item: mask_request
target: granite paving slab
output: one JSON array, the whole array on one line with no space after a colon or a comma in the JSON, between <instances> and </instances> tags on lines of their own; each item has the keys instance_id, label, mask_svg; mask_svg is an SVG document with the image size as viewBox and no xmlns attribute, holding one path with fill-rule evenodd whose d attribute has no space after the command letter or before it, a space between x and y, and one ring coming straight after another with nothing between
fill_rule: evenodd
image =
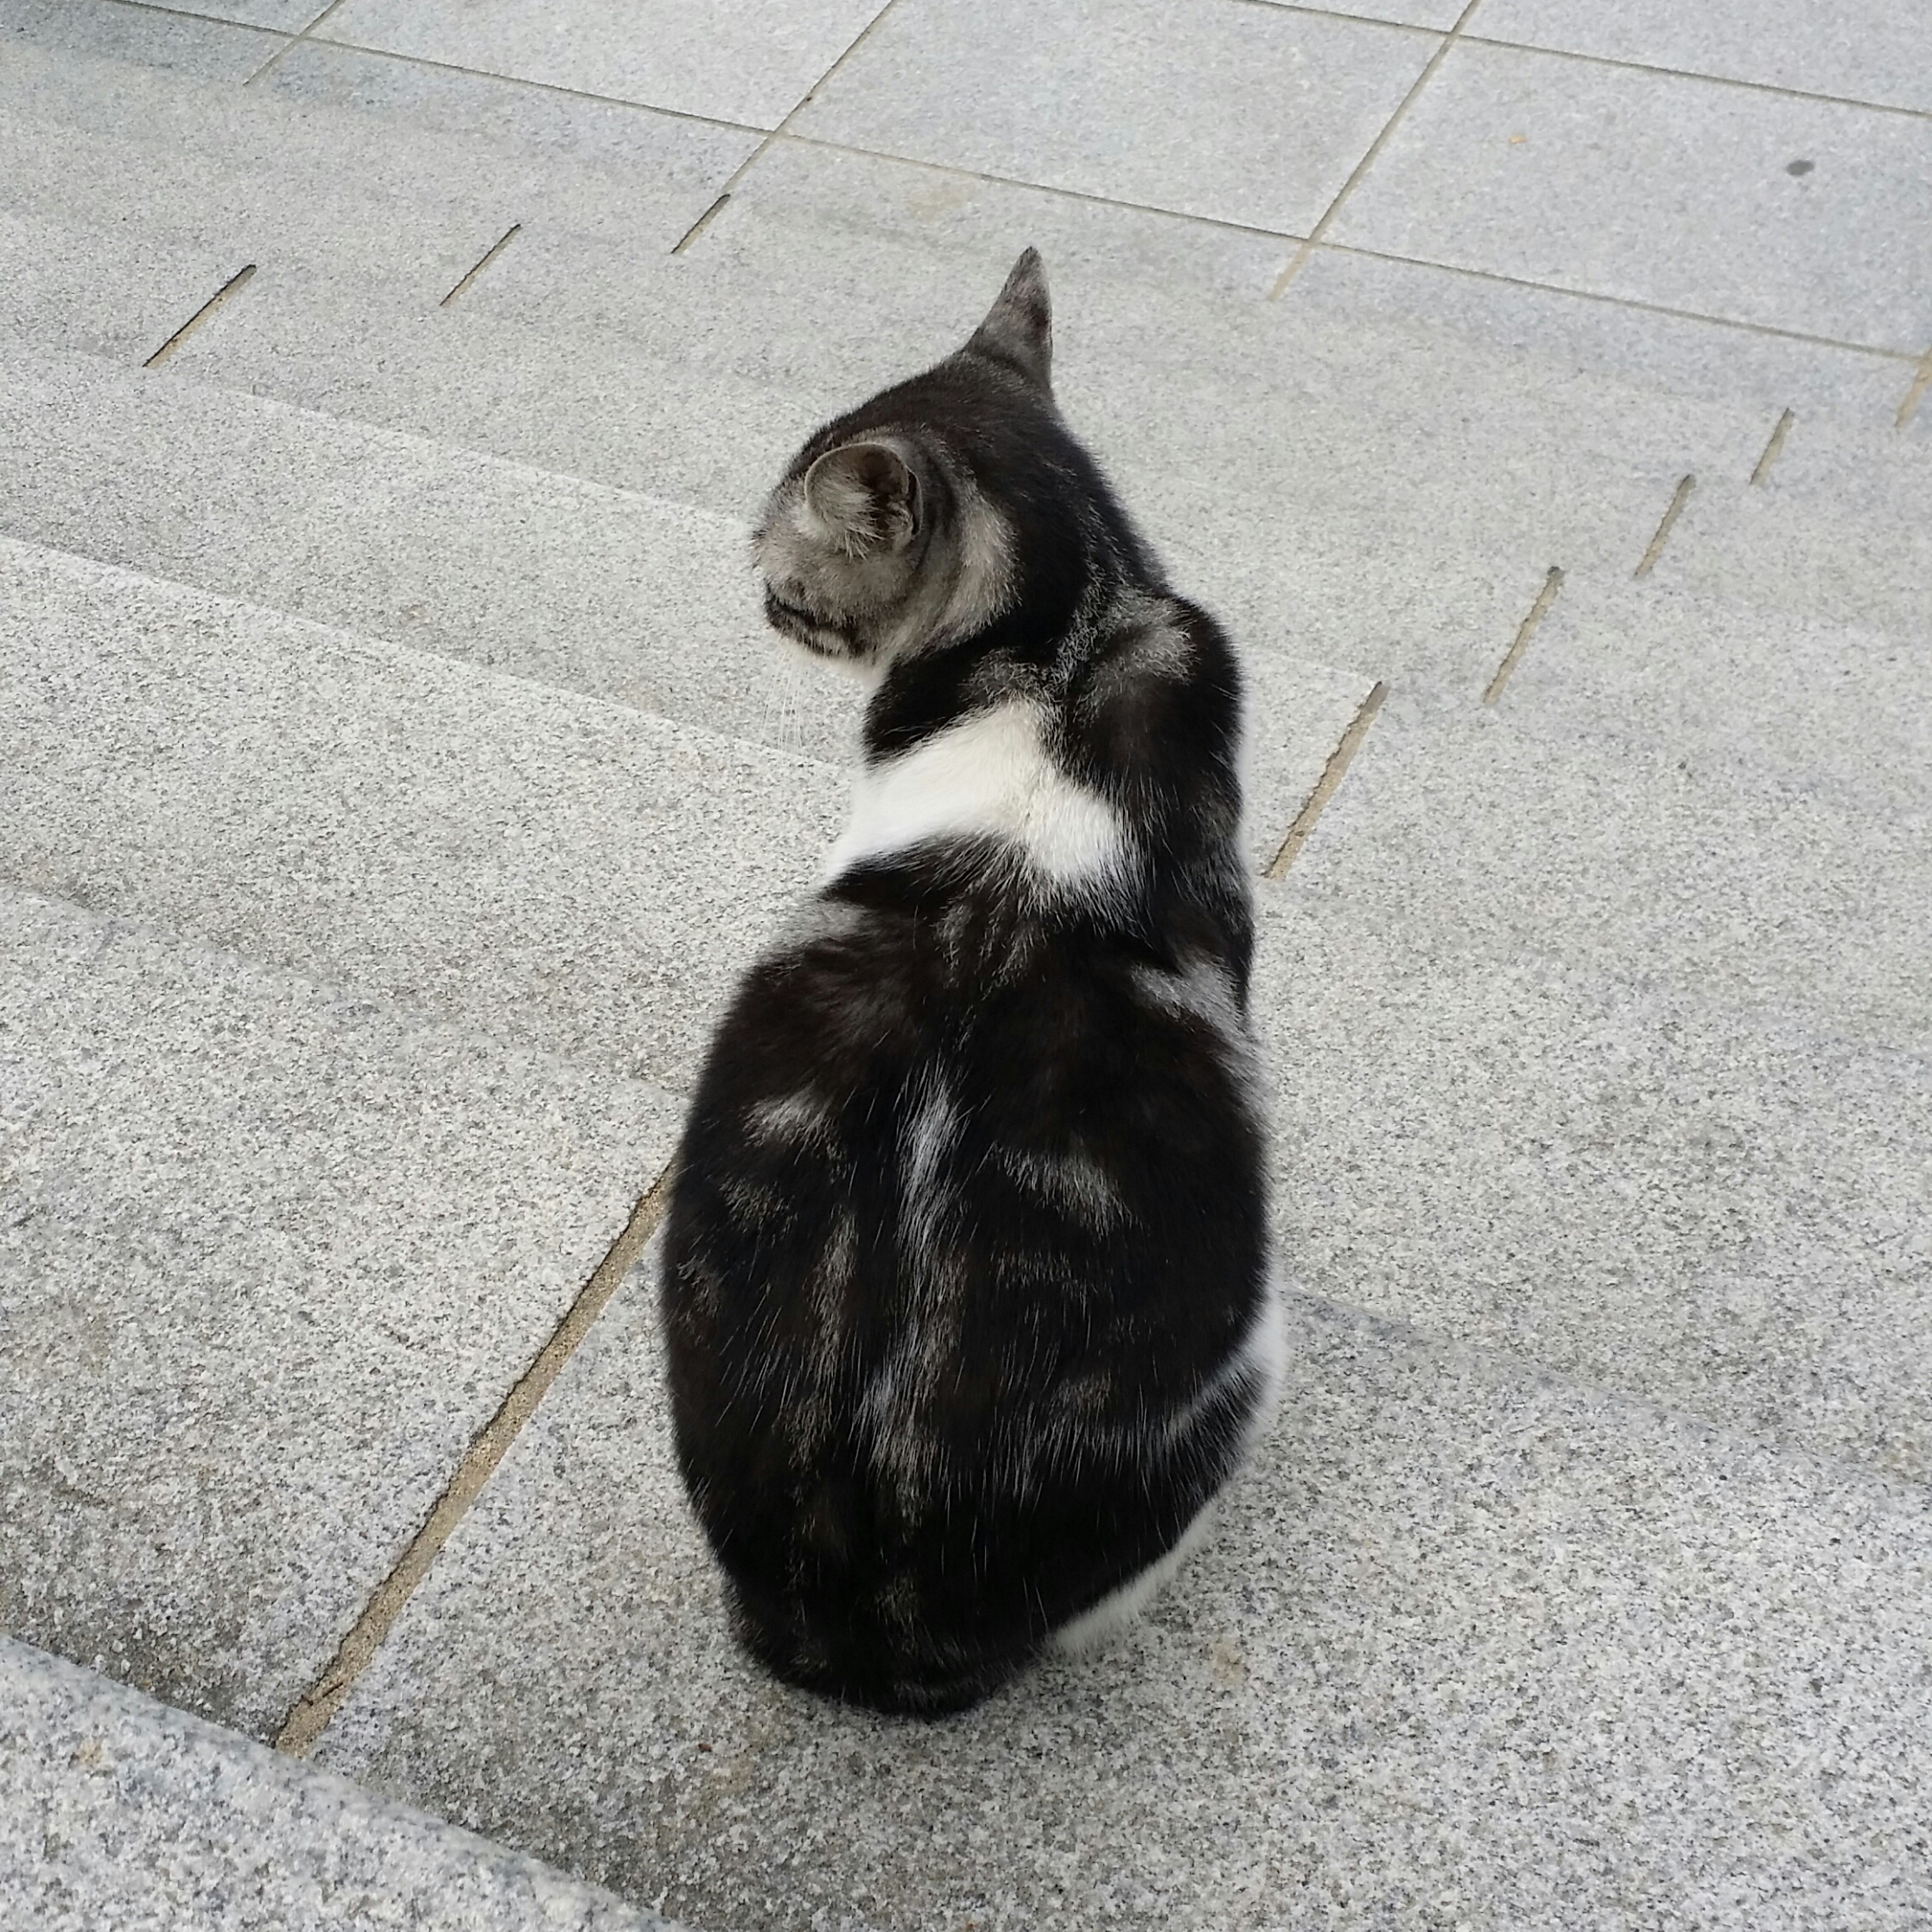
<instances>
[{"instance_id":1,"label":"granite paving slab","mask_svg":"<svg viewBox=\"0 0 1932 1932\"><path fill-rule=\"evenodd\" d=\"M592 1065L575 1065L180 936L159 925L16 889L0 887L0 1628L261 1738L275 1732L435 1502L460 1459L624 1226L633 1203L668 1159L679 1122L675 1104L655 1089Z\"/></svg>"},{"instance_id":2,"label":"granite paving slab","mask_svg":"<svg viewBox=\"0 0 1932 1932\"><path fill-rule=\"evenodd\" d=\"M1329 234L1338 243L1916 356L1932 337L1932 119L1465 41L1452 49L1342 210Z\"/></svg>"},{"instance_id":3,"label":"granite paving slab","mask_svg":"<svg viewBox=\"0 0 1932 1932\"><path fill-rule=\"evenodd\" d=\"M632 188L651 182L715 194L762 139L759 133L649 108L308 39L284 53L251 90L257 95L378 116L406 130L432 129L543 162L543 173L533 180L548 204L575 168L603 169L622 177Z\"/></svg>"},{"instance_id":4,"label":"granite paving slab","mask_svg":"<svg viewBox=\"0 0 1932 1932\"><path fill-rule=\"evenodd\" d=\"M1865 464L1838 499L1838 513L1821 513L1820 503L1832 501L1820 488L1840 466L1805 457L1802 438L1791 471L1758 489L1731 480L1692 499L1656 569L1662 583L1770 611L1889 631L1921 652L1932 632L1932 520L1922 469Z\"/></svg>"},{"instance_id":5,"label":"granite paving slab","mask_svg":"<svg viewBox=\"0 0 1932 1932\"><path fill-rule=\"evenodd\" d=\"M0 1919L35 1932L307 1932L404 1924L428 1932L650 1932L665 1922L423 1814L375 1799L339 1777L293 1762L18 1642L0 1638Z\"/></svg>"},{"instance_id":6,"label":"granite paving slab","mask_svg":"<svg viewBox=\"0 0 1932 1932\"><path fill-rule=\"evenodd\" d=\"M317 37L712 118L769 129L785 118L881 10L882 0L757 0L725 9L673 0L651 7L648 32L639 33L632 16L587 0L552 0L538 10L512 0L346 0L316 29Z\"/></svg>"},{"instance_id":7,"label":"granite paving slab","mask_svg":"<svg viewBox=\"0 0 1932 1932\"><path fill-rule=\"evenodd\" d=\"M884 1721L779 1690L756 1676L725 1638L714 1578L670 1463L649 1272L641 1268L613 1302L318 1748L321 1762L707 1926L921 1932L1038 1925L1237 1929L1294 1925L1905 1929L1929 1912L1929 1519L1923 1490L1794 1454L1297 1295L1281 1416L1222 1512L1215 1535L1134 1636L1102 1657L1041 1671L966 1718L935 1725Z\"/></svg>"},{"instance_id":8,"label":"granite paving slab","mask_svg":"<svg viewBox=\"0 0 1932 1932\"><path fill-rule=\"evenodd\" d=\"M1768 442L1770 430L1787 407L1808 422L1825 416L1891 436L1913 365L1903 358L1767 334L1732 325L1428 264L1359 254L1338 248L1319 250L1298 274L1282 305L1363 330L1399 327L1427 343L1446 363L1455 357L1445 337L1466 340L1535 372L1549 365L1612 379L1636 389L1746 408ZM1929 432L1915 424L1909 441L1922 444Z\"/></svg>"},{"instance_id":9,"label":"granite paving slab","mask_svg":"<svg viewBox=\"0 0 1932 1932\"><path fill-rule=\"evenodd\" d=\"M29 48L85 59L121 60L211 80L241 82L262 66L283 41L282 36L216 18L220 8L174 10L111 0L0 0L0 42L11 60ZM264 10L272 11L296 0L261 0Z\"/></svg>"},{"instance_id":10,"label":"granite paving slab","mask_svg":"<svg viewBox=\"0 0 1932 1932\"><path fill-rule=\"evenodd\" d=\"M965 10L930 0L901 0L796 118L798 130L845 144L1295 235L1306 234L1422 70L1439 37L1376 22L1227 0L1193 0L1183 34L1160 0L990 0Z\"/></svg>"},{"instance_id":11,"label":"granite paving slab","mask_svg":"<svg viewBox=\"0 0 1932 1932\"><path fill-rule=\"evenodd\" d=\"M846 782L832 770L707 732L92 562L3 543L8 611L0 651L8 675L0 778L0 878L111 912L153 916L195 937L549 1052L682 1088L693 1074L715 1014L761 941L815 874L844 813Z\"/></svg>"},{"instance_id":12,"label":"granite paving slab","mask_svg":"<svg viewBox=\"0 0 1932 1932\"><path fill-rule=\"evenodd\" d=\"M1624 0L1608 7L1571 0L1484 0L1471 31L1484 39L1932 112L1932 17L1920 8L1889 6L1881 0L1850 0L1825 11L1794 0Z\"/></svg>"}]
</instances>

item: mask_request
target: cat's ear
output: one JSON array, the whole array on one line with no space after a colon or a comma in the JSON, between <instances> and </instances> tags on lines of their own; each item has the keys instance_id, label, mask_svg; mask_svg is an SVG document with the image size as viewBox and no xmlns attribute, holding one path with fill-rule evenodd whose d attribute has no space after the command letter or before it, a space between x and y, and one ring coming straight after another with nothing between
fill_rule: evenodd
<instances>
[{"instance_id":1,"label":"cat's ear","mask_svg":"<svg viewBox=\"0 0 1932 1932\"><path fill-rule=\"evenodd\" d=\"M968 349L1014 368L1043 390L1051 388L1052 327L1051 305L1042 260L1037 250L1028 246L1019 257L993 306L967 345Z\"/></svg>"},{"instance_id":2,"label":"cat's ear","mask_svg":"<svg viewBox=\"0 0 1932 1932\"><path fill-rule=\"evenodd\" d=\"M804 484L805 500L830 541L852 558L904 549L915 534L918 520L918 482L912 471L894 450L882 443L861 442L837 448L817 458L807 473Z\"/></svg>"}]
</instances>

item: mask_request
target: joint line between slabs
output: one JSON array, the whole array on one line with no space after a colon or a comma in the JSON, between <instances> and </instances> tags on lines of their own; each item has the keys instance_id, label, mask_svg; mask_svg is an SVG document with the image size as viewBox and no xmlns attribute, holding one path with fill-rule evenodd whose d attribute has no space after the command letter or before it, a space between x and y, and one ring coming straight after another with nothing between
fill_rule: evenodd
<instances>
[{"instance_id":1,"label":"joint line between slabs","mask_svg":"<svg viewBox=\"0 0 1932 1932\"><path fill-rule=\"evenodd\" d=\"M376 1655L408 1601L508 1450L606 1306L663 1217L676 1170L675 1161L665 1168L639 1200L623 1230L536 1357L469 1447L429 1516L389 1574L381 1581L317 1681L296 1700L273 1741L276 1751L297 1758L307 1755L336 1714L353 1684Z\"/></svg>"},{"instance_id":2,"label":"joint line between slabs","mask_svg":"<svg viewBox=\"0 0 1932 1932\"><path fill-rule=\"evenodd\" d=\"M1463 33L1482 0L1469 0L1395 110L1268 292L1269 302L1279 300L1319 244L1351 192L1368 173L1413 103L1417 99Z\"/></svg>"},{"instance_id":3,"label":"joint line between slabs","mask_svg":"<svg viewBox=\"0 0 1932 1932\"><path fill-rule=\"evenodd\" d=\"M878 10L773 128L766 132L759 143L725 181L716 200L674 245L671 253L683 253L702 232L728 202L740 182L785 132L796 118L867 40L897 4L897 0L886 0Z\"/></svg>"},{"instance_id":4,"label":"joint line between slabs","mask_svg":"<svg viewBox=\"0 0 1932 1932\"><path fill-rule=\"evenodd\" d=\"M1686 474L1678 483L1655 534L1635 572L1635 575L1641 578L1649 575L1662 553L1675 524L1695 486L1695 474Z\"/></svg>"},{"instance_id":5,"label":"joint line between slabs","mask_svg":"<svg viewBox=\"0 0 1932 1932\"><path fill-rule=\"evenodd\" d=\"M1780 416L1750 478L1750 484L1754 486L1764 486L1782 451L1795 418L1795 412L1787 407Z\"/></svg>"},{"instance_id":6,"label":"joint line between slabs","mask_svg":"<svg viewBox=\"0 0 1932 1932\"><path fill-rule=\"evenodd\" d=\"M1932 390L1932 349L1929 349L1919 365L1916 376L1901 404L1895 423L1896 428L1902 429L1908 426L1929 390Z\"/></svg>"},{"instance_id":7,"label":"joint line between slabs","mask_svg":"<svg viewBox=\"0 0 1932 1932\"><path fill-rule=\"evenodd\" d=\"M1262 872L1264 880L1279 880L1290 867L1306 842L1320 815L1336 792L1387 695L1386 683L1377 680L1333 749L1314 788L1293 822L1278 852Z\"/></svg>"},{"instance_id":8,"label":"joint line between slabs","mask_svg":"<svg viewBox=\"0 0 1932 1932\"><path fill-rule=\"evenodd\" d=\"M255 264L248 264L232 276L178 329L143 363L143 368L153 368L171 356L194 333L252 278L257 270Z\"/></svg>"},{"instance_id":9,"label":"joint line between slabs","mask_svg":"<svg viewBox=\"0 0 1932 1932\"><path fill-rule=\"evenodd\" d=\"M1538 627L1559 594L1564 581L1564 572L1560 567L1551 566L1543 584L1509 647L1482 696L1484 705L1496 705L1512 674L1526 651Z\"/></svg>"},{"instance_id":10,"label":"joint line between slabs","mask_svg":"<svg viewBox=\"0 0 1932 1932\"><path fill-rule=\"evenodd\" d=\"M344 3L346 0L330 0L296 35L284 41L242 84L245 89L251 86L296 47L307 41Z\"/></svg>"},{"instance_id":11,"label":"joint line between slabs","mask_svg":"<svg viewBox=\"0 0 1932 1932\"><path fill-rule=\"evenodd\" d=\"M499 257L520 232L523 224L517 222L512 225L479 259L441 300L438 307L447 307L464 293L494 260Z\"/></svg>"}]
</instances>

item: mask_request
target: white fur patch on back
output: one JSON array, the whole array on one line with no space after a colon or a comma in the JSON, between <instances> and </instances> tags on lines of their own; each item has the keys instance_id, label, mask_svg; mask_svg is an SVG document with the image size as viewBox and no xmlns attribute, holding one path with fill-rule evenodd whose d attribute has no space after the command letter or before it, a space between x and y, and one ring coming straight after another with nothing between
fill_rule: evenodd
<instances>
[{"instance_id":1,"label":"white fur patch on back","mask_svg":"<svg viewBox=\"0 0 1932 1932\"><path fill-rule=\"evenodd\" d=\"M1014 699L961 721L895 758L867 768L855 782L852 817L828 859L828 881L866 860L944 838L991 837L1018 850L1032 869L1060 886L1097 885L1119 876L1127 855L1125 833L1108 801L1063 772L1042 743L1039 712L1031 703Z\"/></svg>"}]
</instances>

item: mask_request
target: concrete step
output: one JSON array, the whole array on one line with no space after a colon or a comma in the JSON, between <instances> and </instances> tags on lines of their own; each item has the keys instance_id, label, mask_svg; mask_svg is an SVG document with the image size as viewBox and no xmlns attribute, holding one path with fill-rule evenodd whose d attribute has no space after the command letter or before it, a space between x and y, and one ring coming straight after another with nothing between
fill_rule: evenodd
<instances>
[{"instance_id":1,"label":"concrete step","mask_svg":"<svg viewBox=\"0 0 1932 1932\"><path fill-rule=\"evenodd\" d=\"M1290 874L1266 889L1255 1004L1279 1081L1281 1252L1311 1291L1812 1452L1927 1482L1932 1453L1917 1393L1932 1376L1932 1250L1920 1204L1932 1166L1932 970L1922 937L1932 887L1932 665L1895 638L1779 618L1639 585L1563 592L1494 707L1452 707L1395 690Z\"/></svg>"},{"instance_id":2,"label":"concrete step","mask_svg":"<svg viewBox=\"0 0 1932 1932\"><path fill-rule=\"evenodd\" d=\"M350 985L286 969L139 915L139 897L98 872L67 899L20 888L19 817L17 741L10 732L0 784L9 804L0 901L0 1628L262 1738L274 1736L425 1521L458 1464L625 1227L634 1201L669 1157L680 1122L676 1102L655 1086L582 1061L566 1062Z\"/></svg>"},{"instance_id":3,"label":"concrete step","mask_svg":"<svg viewBox=\"0 0 1932 1932\"><path fill-rule=\"evenodd\" d=\"M9 210L55 223L98 223L103 209L113 210L111 249L182 255L181 322L246 263L297 307L324 289L346 289L410 309L435 306L515 221L654 262L665 253L754 143L752 138L693 122L632 117L627 143L607 143L590 155L474 140L420 119L415 124L117 62L73 58L15 42L0 62L0 192ZM190 280L189 266L220 268L218 282ZM152 353L166 338L139 337L128 345Z\"/></svg>"},{"instance_id":4,"label":"concrete step","mask_svg":"<svg viewBox=\"0 0 1932 1932\"><path fill-rule=\"evenodd\" d=\"M374 1797L334 1775L302 1765L13 1640L0 1637L0 1920L39 1932L93 1932L106 1927L170 1927L176 1932L234 1932L272 1926L283 1932L350 1932L350 1928L406 1924L424 1932L525 1932L535 1924L569 1932L670 1932L664 1921L418 1811Z\"/></svg>"},{"instance_id":5,"label":"concrete step","mask_svg":"<svg viewBox=\"0 0 1932 1932\"><path fill-rule=\"evenodd\" d=\"M816 872L844 813L843 775L804 759L508 674L332 630L253 605L10 541L5 543L6 754L0 779L0 866L8 882L116 914L151 917L194 938L537 1050L683 1088L740 969Z\"/></svg>"},{"instance_id":6,"label":"concrete step","mask_svg":"<svg viewBox=\"0 0 1932 1932\"><path fill-rule=\"evenodd\" d=\"M714 1571L685 1507L671 1459L648 1262L616 1298L317 1747L319 1761L702 1923L916 1932L981 1926L1373 1927L1449 1922L1444 1886L1472 1924L1572 1925L1579 1897L1628 1923L1907 1926L1932 1908L1922 1846L1931 1723L1925 1492L1727 1433L1300 1295L1293 1300L1287 1388L1279 1420L1197 1555L1143 1625L1110 1653L1044 1669L965 1718L937 1727L887 1722L780 1690L750 1669L727 1639Z\"/></svg>"},{"instance_id":7,"label":"concrete step","mask_svg":"<svg viewBox=\"0 0 1932 1932\"><path fill-rule=\"evenodd\" d=\"M692 725L832 764L849 758L860 699L855 685L780 648L764 626L740 521L465 450L84 357L14 349L0 410L0 532L89 556ZM1272 623L1246 631L1254 715L1249 791L1251 845L1258 864L1273 855L1373 681L1269 645L1287 634L1277 595ZM1251 601L1264 606L1273 594L1266 577Z\"/></svg>"}]
</instances>

